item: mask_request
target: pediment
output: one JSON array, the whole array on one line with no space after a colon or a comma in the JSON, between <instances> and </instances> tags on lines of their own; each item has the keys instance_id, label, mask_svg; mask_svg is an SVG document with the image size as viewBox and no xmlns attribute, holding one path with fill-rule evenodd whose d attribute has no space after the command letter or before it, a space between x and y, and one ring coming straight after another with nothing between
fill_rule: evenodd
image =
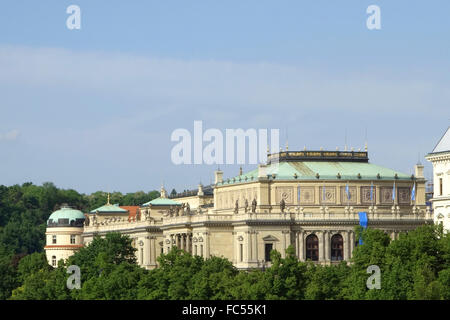
<instances>
[{"instance_id":1,"label":"pediment","mask_svg":"<svg viewBox=\"0 0 450 320\"><path fill-rule=\"evenodd\" d=\"M444 215L440 213L437 217L437 219L443 219L444 217Z\"/></svg>"},{"instance_id":2,"label":"pediment","mask_svg":"<svg viewBox=\"0 0 450 320\"><path fill-rule=\"evenodd\" d=\"M271 235L267 235L269 236L263 237L264 242L265 241L279 241L277 238Z\"/></svg>"}]
</instances>

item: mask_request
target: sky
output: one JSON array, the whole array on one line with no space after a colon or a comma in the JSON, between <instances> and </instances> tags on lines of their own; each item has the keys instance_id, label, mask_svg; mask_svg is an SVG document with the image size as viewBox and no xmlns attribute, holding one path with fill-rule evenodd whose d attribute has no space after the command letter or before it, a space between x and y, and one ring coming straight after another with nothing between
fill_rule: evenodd
<instances>
[{"instance_id":1,"label":"sky","mask_svg":"<svg viewBox=\"0 0 450 320\"><path fill-rule=\"evenodd\" d=\"M11 185L30 181L38 185L49 180L59 187L90 193L98 190L128 192L158 190L162 184L169 190L183 191L213 181L217 165L175 165L171 159L171 151L175 144L170 138L173 131L181 127L193 132L194 121L202 120L204 129L279 129L281 146L289 140L289 150L344 149L345 144L358 150L367 140L370 162L411 175L418 160L424 164L426 177L431 178L432 168L423 157L431 151L450 124L450 1L389 1L373 0L319 1L254 0L81 1L33 1L3 0L0 9L0 184ZM368 5L378 5L381 13L381 30L369 30L366 25ZM69 5L78 5L81 10L81 29L69 30L66 25ZM238 174L240 165L221 165L225 178ZM256 166L246 164L244 171Z\"/></svg>"}]
</instances>

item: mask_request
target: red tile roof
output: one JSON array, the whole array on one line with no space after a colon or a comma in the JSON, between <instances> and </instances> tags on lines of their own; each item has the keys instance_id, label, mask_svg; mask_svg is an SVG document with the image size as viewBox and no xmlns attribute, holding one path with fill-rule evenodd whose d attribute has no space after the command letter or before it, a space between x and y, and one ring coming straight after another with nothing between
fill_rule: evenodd
<instances>
[{"instance_id":1,"label":"red tile roof","mask_svg":"<svg viewBox=\"0 0 450 320\"><path fill-rule=\"evenodd\" d=\"M120 206L120 208L122 208L128 211L129 212L128 221L133 221L140 220L140 213L139 206Z\"/></svg>"}]
</instances>

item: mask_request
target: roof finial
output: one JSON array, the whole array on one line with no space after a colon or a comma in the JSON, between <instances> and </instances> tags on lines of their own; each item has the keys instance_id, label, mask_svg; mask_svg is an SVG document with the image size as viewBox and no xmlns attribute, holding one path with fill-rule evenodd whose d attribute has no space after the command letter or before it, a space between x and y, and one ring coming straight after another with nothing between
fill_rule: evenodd
<instances>
[{"instance_id":1,"label":"roof finial","mask_svg":"<svg viewBox=\"0 0 450 320\"><path fill-rule=\"evenodd\" d=\"M286 151L288 151L288 130L286 127Z\"/></svg>"},{"instance_id":2,"label":"roof finial","mask_svg":"<svg viewBox=\"0 0 450 320\"><path fill-rule=\"evenodd\" d=\"M105 205L110 205L110 194L108 191L107 200L107 204Z\"/></svg>"},{"instance_id":3,"label":"roof finial","mask_svg":"<svg viewBox=\"0 0 450 320\"><path fill-rule=\"evenodd\" d=\"M365 150L367 153L368 149L367 136L367 128L366 126L365 133Z\"/></svg>"}]
</instances>

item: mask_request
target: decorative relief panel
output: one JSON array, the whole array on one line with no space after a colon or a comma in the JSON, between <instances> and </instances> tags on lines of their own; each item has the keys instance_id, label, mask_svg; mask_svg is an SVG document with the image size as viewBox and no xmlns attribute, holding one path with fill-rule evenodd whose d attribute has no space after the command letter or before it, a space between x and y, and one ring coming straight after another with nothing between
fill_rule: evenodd
<instances>
[{"instance_id":1,"label":"decorative relief panel","mask_svg":"<svg viewBox=\"0 0 450 320\"><path fill-rule=\"evenodd\" d=\"M336 202L336 188L334 187L320 187L320 194L319 196L321 205L322 204L335 204Z\"/></svg>"},{"instance_id":2,"label":"decorative relief panel","mask_svg":"<svg viewBox=\"0 0 450 320\"><path fill-rule=\"evenodd\" d=\"M287 204L293 204L293 187L276 187L276 203L279 204L282 198L285 202Z\"/></svg>"},{"instance_id":3,"label":"decorative relief panel","mask_svg":"<svg viewBox=\"0 0 450 320\"><path fill-rule=\"evenodd\" d=\"M375 204L376 202L376 188L377 187L373 186L372 197L372 201L371 198L371 187L369 186L363 186L365 187L361 187L361 202L364 204Z\"/></svg>"},{"instance_id":4,"label":"decorative relief panel","mask_svg":"<svg viewBox=\"0 0 450 320\"><path fill-rule=\"evenodd\" d=\"M398 203L401 204L410 204L411 198L410 199L411 192L409 187L399 187L398 190Z\"/></svg>"},{"instance_id":5,"label":"decorative relief panel","mask_svg":"<svg viewBox=\"0 0 450 320\"><path fill-rule=\"evenodd\" d=\"M351 204L356 204L357 200L357 192L356 187L349 186L349 193L350 197L349 198L346 192L346 187L344 186L345 187L341 187L341 203L342 205Z\"/></svg>"},{"instance_id":6,"label":"decorative relief panel","mask_svg":"<svg viewBox=\"0 0 450 320\"><path fill-rule=\"evenodd\" d=\"M380 202L383 204L393 204L392 194L393 188L391 187L381 187L380 190L380 198L381 196Z\"/></svg>"},{"instance_id":7,"label":"decorative relief panel","mask_svg":"<svg viewBox=\"0 0 450 320\"><path fill-rule=\"evenodd\" d=\"M314 187L302 187L301 185L300 190L300 204L314 204Z\"/></svg>"}]
</instances>

